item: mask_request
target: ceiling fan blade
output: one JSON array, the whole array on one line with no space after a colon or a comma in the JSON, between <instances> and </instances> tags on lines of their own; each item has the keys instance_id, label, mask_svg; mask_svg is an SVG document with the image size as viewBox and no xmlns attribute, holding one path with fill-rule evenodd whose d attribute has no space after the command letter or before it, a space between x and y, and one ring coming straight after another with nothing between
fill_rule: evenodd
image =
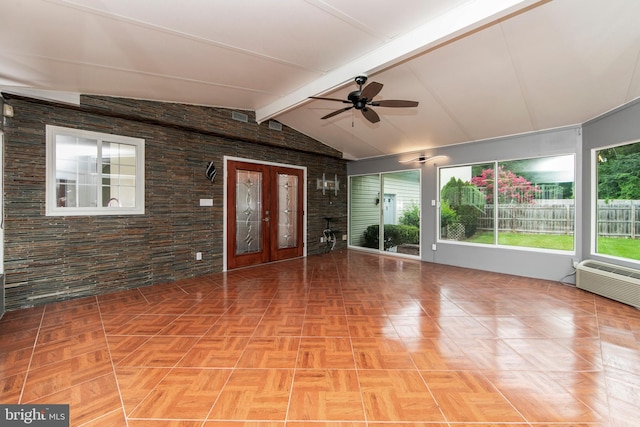
<instances>
[{"instance_id":1,"label":"ceiling fan blade","mask_svg":"<svg viewBox=\"0 0 640 427\"><path fill-rule=\"evenodd\" d=\"M395 100L380 100L382 101L377 101L370 104L374 106L389 107L415 107L419 106L417 101Z\"/></svg>"},{"instance_id":2,"label":"ceiling fan blade","mask_svg":"<svg viewBox=\"0 0 640 427\"><path fill-rule=\"evenodd\" d=\"M363 115L368 121L372 123L376 123L380 121L380 118L377 113L373 110L369 108L364 108L361 110Z\"/></svg>"},{"instance_id":3,"label":"ceiling fan blade","mask_svg":"<svg viewBox=\"0 0 640 427\"><path fill-rule=\"evenodd\" d=\"M345 107L347 108L337 110L322 117L321 119L327 119L337 115L341 113L349 110L353 108L353 106L349 107Z\"/></svg>"},{"instance_id":4,"label":"ceiling fan blade","mask_svg":"<svg viewBox=\"0 0 640 427\"><path fill-rule=\"evenodd\" d=\"M361 98L365 98L369 100L373 99L381 90L383 88L383 84L376 82L372 82L369 84L361 91L360 96Z\"/></svg>"},{"instance_id":5,"label":"ceiling fan blade","mask_svg":"<svg viewBox=\"0 0 640 427\"><path fill-rule=\"evenodd\" d=\"M323 97L319 97L311 96L310 99L324 100L335 101L345 103L350 103L351 101L339 99L333 98Z\"/></svg>"}]
</instances>

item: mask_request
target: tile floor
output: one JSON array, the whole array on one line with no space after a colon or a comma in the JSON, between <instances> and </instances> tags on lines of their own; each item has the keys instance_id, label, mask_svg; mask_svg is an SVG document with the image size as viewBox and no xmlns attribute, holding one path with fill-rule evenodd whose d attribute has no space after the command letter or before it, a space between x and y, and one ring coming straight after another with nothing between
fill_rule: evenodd
<instances>
[{"instance_id":1,"label":"tile floor","mask_svg":"<svg viewBox=\"0 0 640 427\"><path fill-rule=\"evenodd\" d=\"M252 268L6 313L0 324L0 403L69 403L72 426L184 427L241 426L325 427L452 426L640 426L640 311L560 283L469 270L352 251L343 251Z\"/></svg>"}]
</instances>

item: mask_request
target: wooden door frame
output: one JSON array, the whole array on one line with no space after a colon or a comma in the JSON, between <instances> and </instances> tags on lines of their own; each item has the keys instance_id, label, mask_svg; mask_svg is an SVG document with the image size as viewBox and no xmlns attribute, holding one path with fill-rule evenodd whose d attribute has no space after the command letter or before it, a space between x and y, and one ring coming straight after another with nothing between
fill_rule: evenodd
<instances>
[{"instance_id":1,"label":"wooden door frame","mask_svg":"<svg viewBox=\"0 0 640 427\"><path fill-rule=\"evenodd\" d=\"M229 207L227 206L228 176L228 162L233 161L249 163L268 166L281 167L293 169L302 170L303 174L303 202L302 231L303 257L307 257L307 201L308 197L307 190L307 167L303 166L280 163L262 161L245 158L229 156L224 156L223 161L224 180L223 185L223 265L222 267L223 271L228 271L228 258L227 247L228 231L227 216Z\"/></svg>"}]
</instances>

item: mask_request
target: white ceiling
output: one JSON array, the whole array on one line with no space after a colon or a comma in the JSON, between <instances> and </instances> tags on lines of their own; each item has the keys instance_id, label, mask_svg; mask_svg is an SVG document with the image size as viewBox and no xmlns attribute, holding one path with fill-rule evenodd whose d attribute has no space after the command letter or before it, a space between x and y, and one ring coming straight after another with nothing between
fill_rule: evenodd
<instances>
[{"instance_id":1,"label":"white ceiling","mask_svg":"<svg viewBox=\"0 0 640 427\"><path fill-rule=\"evenodd\" d=\"M359 159L392 154L421 152L436 147L581 123L640 96L640 1L632 0L269 0L1 0L0 5L0 87L5 91L68 100L80 93L147 99L256 111L258 121L274 119L343 152L346 158ZM374 100L403 99L419 101L418 108L375 108L382 121L372 125L355 109L321 121L321 117L346 105L326 100L308 100L309 95L345 99L348 93L358 88L352 78L364 73L385 86Z\"/></svg>"}]
</instances>

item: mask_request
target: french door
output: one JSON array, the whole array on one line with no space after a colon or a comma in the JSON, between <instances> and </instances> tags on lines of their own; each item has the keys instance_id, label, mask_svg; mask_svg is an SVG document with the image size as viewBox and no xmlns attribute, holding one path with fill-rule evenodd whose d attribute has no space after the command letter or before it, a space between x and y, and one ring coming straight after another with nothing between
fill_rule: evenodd
<instances>
[{"instance_id":1,"label":"french door","mask_svg":"<svg viewBox=\"0 0 640 427\"><path fill-rule=\"evenodd\" d=\"M304 179L303 170L277 166L229 160L227 164L227 268L231 269L303 256L303 235Z\"/></svg>"}]
</instances>

